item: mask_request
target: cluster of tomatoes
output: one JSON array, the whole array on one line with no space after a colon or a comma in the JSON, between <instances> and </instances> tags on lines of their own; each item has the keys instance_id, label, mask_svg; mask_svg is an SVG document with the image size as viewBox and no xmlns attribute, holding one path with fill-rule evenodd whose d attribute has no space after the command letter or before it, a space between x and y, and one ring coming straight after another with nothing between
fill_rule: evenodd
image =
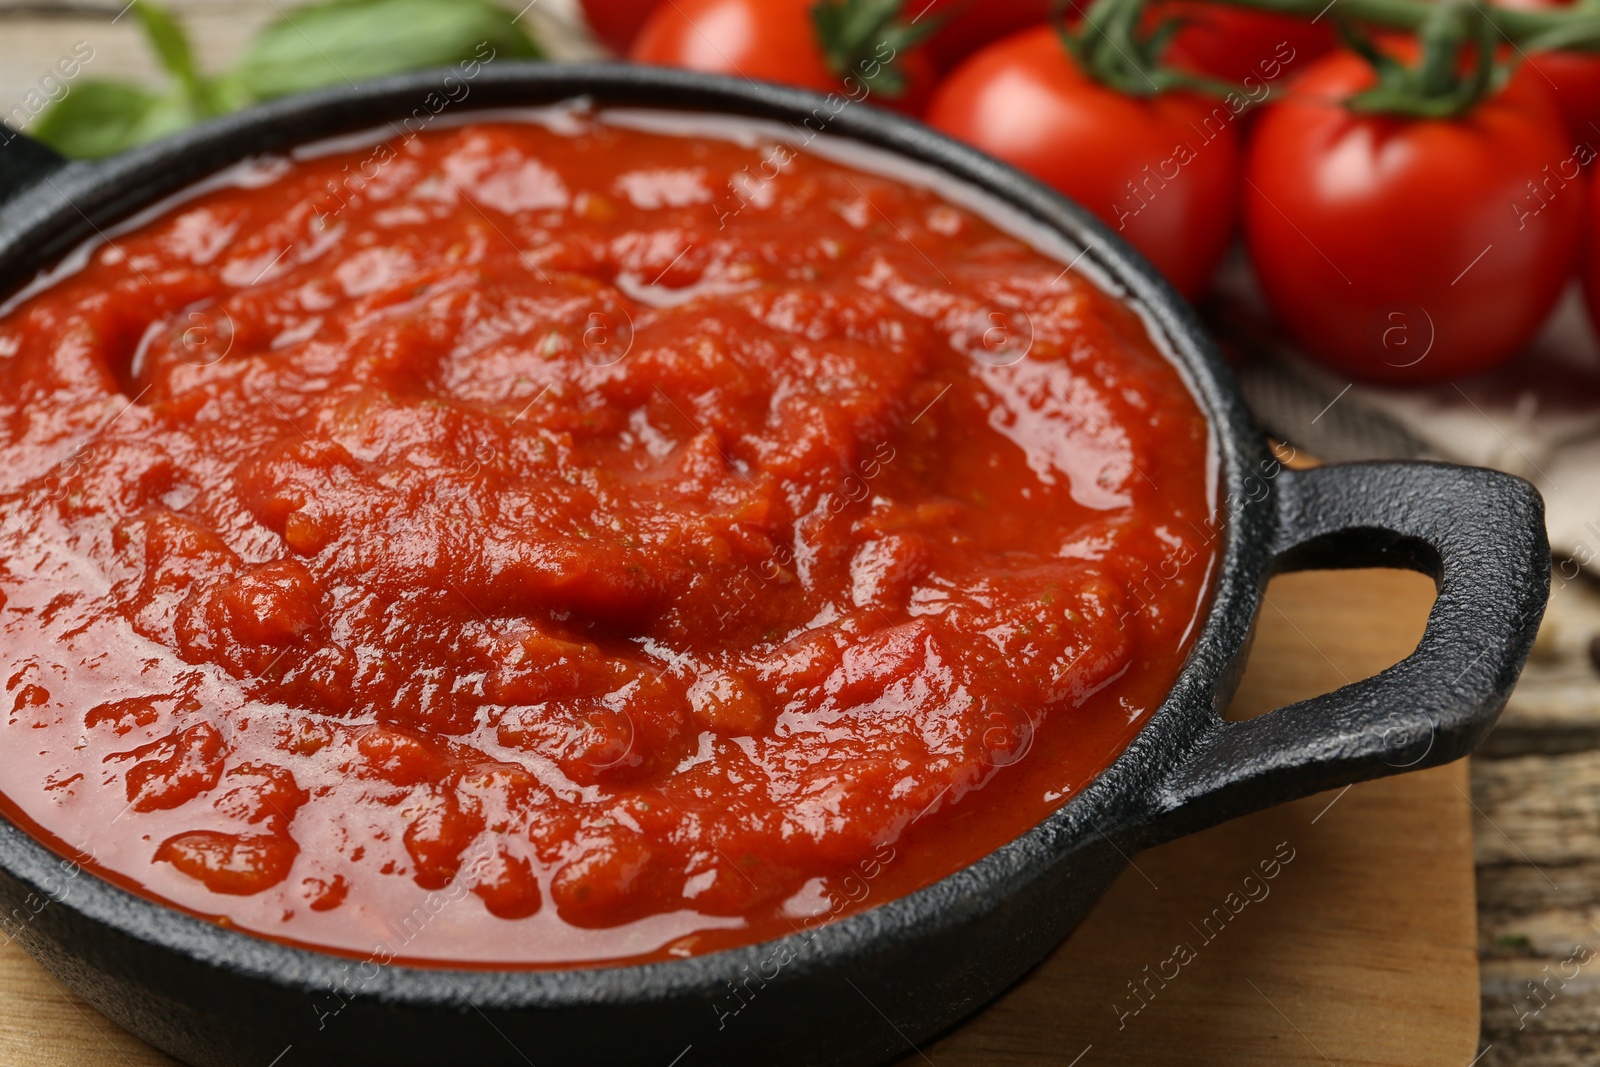
<instances>
[{"instance_id":1,"label":"cluster of tomatoes","mask_svg":"<svg viewBox=\"0 0 1600 1067\"><path fill-rule=\"evenodd\" d=\"M1504 361L1528 345L1592 250L1600 261L1600 220L1588 172L1600 138L1600 53L1539 53L1516 68L1505 84L1456 116L1420 118L1349 106L1377 78L1371 61L1341 46L1329 18L1301 18L1197 0L1147 0L1142 16L1148 25L1176 21L1160 61L1204 88L1107 84L1086 72L1050 0L584 0L591 26L610 47L635 61L733 74L827 91L865 87L872 102L899 109L1032 174L1096 213L1191 299L1203 294L1224 254L1241 232L1262 292L1286 330L1309 352L1336 368L1370 380L1421 381L1471 374ZM1414 62L1414 42L1389 37L1384 49ZM1498 0L1524 9L1558 6L1567 0ZM1591 308L1600 309L1599 263L1588 286Z\"/></svg>"}]
</instances>

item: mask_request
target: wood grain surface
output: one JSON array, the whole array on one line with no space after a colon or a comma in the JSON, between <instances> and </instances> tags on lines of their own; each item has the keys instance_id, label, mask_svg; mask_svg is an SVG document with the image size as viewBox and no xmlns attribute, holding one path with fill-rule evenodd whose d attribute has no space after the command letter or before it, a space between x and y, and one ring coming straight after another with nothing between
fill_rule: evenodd
<instances>
[{"instance_id":1,"label":"wood grain surface","mask_svg":"<svg viewBox=\"0 0 1600 1067\"><path fill-rule=\"evenodd\" d=\"M1464 763L1368 784L1275 808L1140 855L1078 931L1019 985L957 1031L910 1053L904 1063L957 1067L1087 1067L1125 1065L1468 1065L1478 1050L1478 987L1471 817ZM1289 575L1273 581L1244 684L1230 714L1242 718L1365 676L1399 660L1415 646L1433 594L1430 581L1388 571ZM142 1067L172 1063L65 992L12 944L0 949L0 1066ZM292 1049L277 1067L294 1067Z\"/></svg>"},{"instance_id":2,"label":"wood grain surface","mask_svg":"<svg viewBox=\"0 0 1600 1067\"><path fill-rule=\"evenodd\" d=\"M1472 766L1480 931L1483 1067L1592 1067L1600 1062L1600 900L1600 680L1591 646L1600 636L1600 594L1590 580L1558 562L1551 602L1531 659L1499 725Z\"/></svg>"}]
</instances>

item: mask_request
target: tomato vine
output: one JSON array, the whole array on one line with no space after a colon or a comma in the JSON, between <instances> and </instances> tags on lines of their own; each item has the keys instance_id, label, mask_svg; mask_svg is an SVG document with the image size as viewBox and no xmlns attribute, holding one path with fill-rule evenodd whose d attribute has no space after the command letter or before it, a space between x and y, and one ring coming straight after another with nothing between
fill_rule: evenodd
<instances>
[{"instance_id":1,"label":"tomato vine","mask_svg":"<svg viewBox=\"0 0 1600 1067\"><path fill-rule=\"evenodd\" d=\"M1523 10L1487 5L1474 0L1208 0L1211 4L1319 21L1326 17L1335 24L1348 46L1366 59L1377 73L1377 84L1349 101L1356 110L1424 118L1444 118L1462 114L1504 85L1514 59L1533 51L1600 51L1600 0L1586 0L1566 9ZM1085 73L1108 87L1133 96L1185 89L1225 95L1236 87L1169 66L1163 60L1164 49L1185 23L1184 17L1149 18L1147 0L1094 0L1077 25L1069 25L1064 4L1057 8L1062 43ZM1408 31L1420 44L1420 58L1413 66L1403 63L1373 41L1372 30Z\"/></svg>"}]
</instances>

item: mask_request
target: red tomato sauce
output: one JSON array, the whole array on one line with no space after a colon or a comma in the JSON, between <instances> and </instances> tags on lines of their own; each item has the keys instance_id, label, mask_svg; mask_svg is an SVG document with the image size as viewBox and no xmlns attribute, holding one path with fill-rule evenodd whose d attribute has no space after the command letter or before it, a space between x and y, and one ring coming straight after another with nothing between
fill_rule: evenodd
<instances>
[{"instance_id":1,"label":"red tomato sauce","mask_svg":"<svg viewBox=\"0 0 1600 1067\"><path fill-rule=\"evenodd\" d=\"M680 956L768 938L917 890L1021 834L1112 761L1173 684L1206 591L1212 556L1209 428L1186 384L1130 307L940 191L766 140L657 133L590 112L552 124L506 118L255 165L94 246L0 314L0 678L6 679L0 785L9 817L116 883L220 923L294 943L410 961L551 966Z\"/></svg>"}]
</instances>

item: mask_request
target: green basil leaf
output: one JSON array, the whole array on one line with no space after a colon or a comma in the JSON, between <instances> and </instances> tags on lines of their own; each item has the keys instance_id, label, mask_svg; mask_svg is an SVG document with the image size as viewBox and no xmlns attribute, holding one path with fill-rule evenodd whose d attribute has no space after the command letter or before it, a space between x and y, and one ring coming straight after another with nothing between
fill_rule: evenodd
<instances>
[{"instance_id":1,"label":"green basil leaf","mask_svg":"<svg viewBox=\"0 0 1600 1067\"><path fill-rule=\"evenodd\" d=\"M189 97L197 106L205 99L204 83L194 59L188 36L182 26L167 9L149 0L135 0L132 6L163 67L181 83Z\"/></svg>"},{"instance_id":2,"label":"green basil leaf","mask_svg":"<svg viewBox=\"0 0 1600 1067\"><path fill-rule=\"evenodd\" d=\"M206 89L213 114L225 114L242 109L256 102L256 98L244 84L238 71L229 71L207 81Z\"/></svg>"},{"instance_id":3,"label":"green basil leaf","mask_svg":"<svg viewBox=\"0 0 1600 1067\"><path fill-rule=\"evenodd\" d=\"M180 130L196 120L187 101L178 94L159 95L128 84L88 79L72 86L69 93L41 115L29 128L29 135L71 158L96 159Z\"/></svg>"},{"instance_id":4,"label":"green basil leaf","mask_svg":"<svg viewBox=\"0 0 1600 1067\"><path fill-rule=\"evenodd\" d=\"M335 85L353 84L387 74L488 58L538 58L542 54L509 11L485 0L333 0L285 12L282 20L266 27L254 40L232 74L239 87L255 99L268 99L286 94Z\"/></svg>"}]
</instances>

